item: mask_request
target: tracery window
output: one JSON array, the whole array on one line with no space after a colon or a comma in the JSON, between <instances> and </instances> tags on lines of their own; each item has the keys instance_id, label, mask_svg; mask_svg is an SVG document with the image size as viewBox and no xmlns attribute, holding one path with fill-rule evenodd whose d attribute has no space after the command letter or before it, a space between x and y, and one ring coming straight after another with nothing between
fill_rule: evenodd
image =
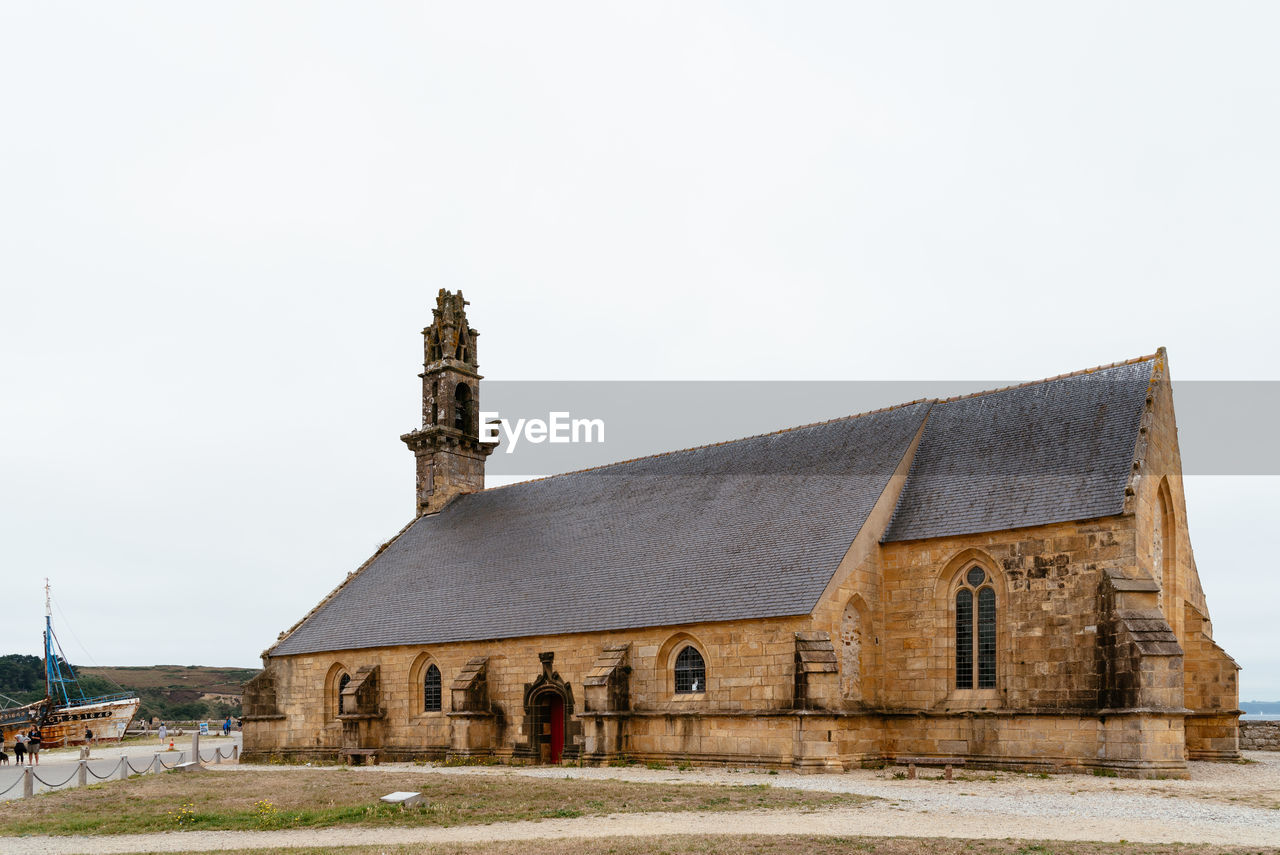
<instances>
[{"instance_id":1,"label":"tracery window","mask_svg":"<svg viewBox=\"0 0 1280 855\"><path fill-rule=\"evenodd\" d=\"M424 712L437 712L442 710L441 673L435 664L431 664L427 669L424 678L423 688Z\"/></svg>"},{"instance_id":2,"label":"tracery window","mask_svg":"<svg viewBox=\"0 0 1280 855\"><path fill-rule=\"evenodd\" d=\"M692 646L686 646L681 650L676 659L674 668L675 686L675 693L696 693L705 691L705 662L698 650Z\"/></svg>"},{"instance_id":3,"label":"tracery window","mask_svg":"<svg viewBox=\"0 0 1280 855\"><path fill-rule=\"evenodd\" d=\"M338 715L342 715L344 711L343 691L350 682L351 678L348 674L343 673L337 682L337 701L336 706Z\"/></svg>"},{"instance_id":4,"label":"tracery window","mask_svg":"<svg viewBox=\"0 0 1280 855\"><path fill-rule=\"evenodd\" d=\"M955 617L956 651L955 669L957 689L975 689L975 662L977 671L976 689L996 688L996 599L992 581L984 568L975 565L969 568L962 577L955 595Z\"/></svg>"}]
</instances>

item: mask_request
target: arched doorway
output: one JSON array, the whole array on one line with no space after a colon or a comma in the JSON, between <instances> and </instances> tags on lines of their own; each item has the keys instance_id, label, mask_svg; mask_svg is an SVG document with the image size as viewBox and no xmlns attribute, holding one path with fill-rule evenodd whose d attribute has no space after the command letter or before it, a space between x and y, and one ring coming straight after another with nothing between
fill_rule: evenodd
<instances>
[{"instance_id":1,"label":"arched doorway","mask_svg":"<svg viewBox=\"0 0 1280 855\"><path fill-rule=\"evenodd\" d=\"M537 755L540 762L554 764L560 763L564 751L566 722L564 697L555 689L549 689L542 692L535 698L534 708L535 712L534 734L537 741Z\"/></svg>"},{"instance_id":2,"label":"arched doorway","mask_svg":"<svg viewBox=\"0 0 1280 855\"><path fill-rule=\"evenodd\" d=\"M515 746L515 755L535 763L558 763L565 759L572 760L579 756L582 739L582 723L575 718L574 689L553 670L554 652L549 651L537 654L543 671L534 681L525 684L523 706L524 716L522 730L525 739Z\"/></svg>"}]
</instances>

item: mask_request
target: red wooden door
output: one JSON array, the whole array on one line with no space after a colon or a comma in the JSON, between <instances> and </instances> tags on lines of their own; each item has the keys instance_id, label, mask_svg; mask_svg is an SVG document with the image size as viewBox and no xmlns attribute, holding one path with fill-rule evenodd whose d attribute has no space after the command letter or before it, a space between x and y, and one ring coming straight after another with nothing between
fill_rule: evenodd
<instances>
[{"instance_id":1,"label":"red wooden door","mask_svg":"<svg viewBox=\"0 0 1280 855\"><path fill-rule=\"evenodd\" d=\"M550 701L548 705L550 722L550 762L554 764L560 762L564 746L565 728L564 701L558 694L552 693Z\"/></svg>"}]
</instances>

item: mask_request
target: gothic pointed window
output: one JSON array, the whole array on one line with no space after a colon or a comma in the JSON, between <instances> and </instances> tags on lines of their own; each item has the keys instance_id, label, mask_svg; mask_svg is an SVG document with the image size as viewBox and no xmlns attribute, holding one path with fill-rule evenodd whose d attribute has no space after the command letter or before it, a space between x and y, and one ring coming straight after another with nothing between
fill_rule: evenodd
<instances>
[{"instance_id":1,"label":"gothic pointed window","mask_svg":"<svg viewBox=\"0 0 1280 855\"><path fill-rule=\"evenodd\" d=\"M675 685L675 693L682 694L704 692L706 679L705 662L698 650L692 646L686 646L677 656L674 669Z\"/></svg>"},{"instance_id":2,"label":"gothic pointed window","mask_svg":"<svg viewBox=\"0 0 1280 855\"><path fill-rule=\"evenodd\" d=\"M439 712L442 708L441 673L435 664L431 664L426 670L423 687L424 712Z\"/></svg>"},{"instance_id":3,"label":"gothic pointed window","mask_svg":"<svg viewBox=\"0 0 1280 855\"><path fill-rule=\"evenodd\" d=\"M976 565L969 568L959 581L954 600L955 632L955 685L957 689L992 689L996 687L996 598L992 582L986 570Z\"/></svg>"}]
</instances>

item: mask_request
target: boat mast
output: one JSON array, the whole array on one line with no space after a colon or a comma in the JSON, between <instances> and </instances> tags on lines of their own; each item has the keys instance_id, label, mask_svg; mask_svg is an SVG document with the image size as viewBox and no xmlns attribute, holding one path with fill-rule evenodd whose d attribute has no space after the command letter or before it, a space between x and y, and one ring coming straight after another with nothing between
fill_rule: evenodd
<instances>
[{"instance_id":1,"label":"boat mast","mask_svg":"<svg viewBox=\"0 0 1280 855\"><path fill-rule=\"evenodd\" d=\"M52 656L51 600L49 580L47 576L45 580L46 602L46 627L44 637L45 670L46 682L46 697L52 700L52 680L51 676Z\"/></svg>"}]
</instances>

